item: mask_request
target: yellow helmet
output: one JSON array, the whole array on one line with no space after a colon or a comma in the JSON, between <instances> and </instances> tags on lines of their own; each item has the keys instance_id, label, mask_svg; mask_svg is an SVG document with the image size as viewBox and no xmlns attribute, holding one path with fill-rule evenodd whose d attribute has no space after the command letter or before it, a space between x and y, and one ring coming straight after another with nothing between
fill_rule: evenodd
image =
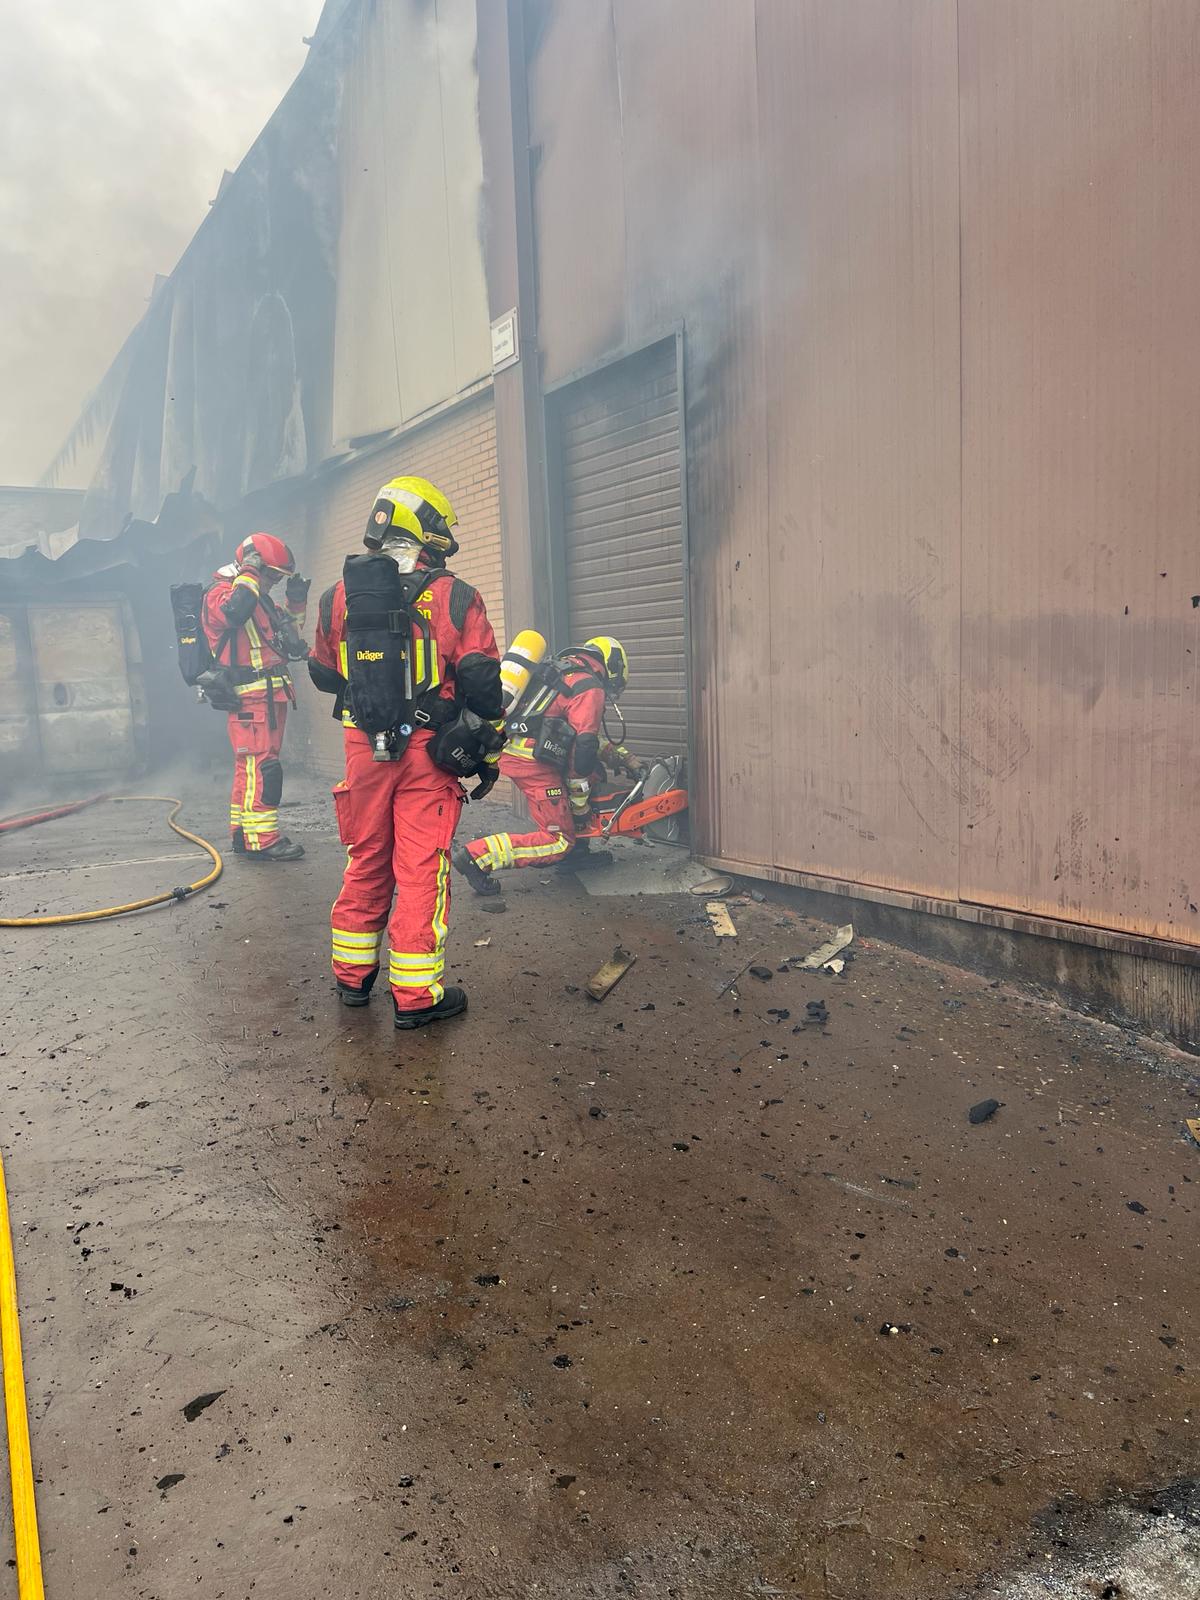
<instances>
[{"instance_id":1,"label":"yellow helmet","mask_svg":"<svg viewBox=\"0 0 1200 1600\"><path fill-rule=\"evenodd\" d=\"M391 480L379 489L364 536L364 544L371 550L380 550L391 536L412 539L442 558L455 553L459 547L450 530L458 520L449 499L428 480L414 476L401 476Z\"/></svg>"},{"instance_id":2,"label":"yellow helmet","mask_svg":"<svg viewBox=\"0 0 1200 1600\"><path fill-rule=\"evenodd\" d=\"M598 636L587 641L581 649L599 657L609 682L612 697L617 699L627 685L629 674L628 654L622 644L610 636Z\"/></svg>"}]
</instances>

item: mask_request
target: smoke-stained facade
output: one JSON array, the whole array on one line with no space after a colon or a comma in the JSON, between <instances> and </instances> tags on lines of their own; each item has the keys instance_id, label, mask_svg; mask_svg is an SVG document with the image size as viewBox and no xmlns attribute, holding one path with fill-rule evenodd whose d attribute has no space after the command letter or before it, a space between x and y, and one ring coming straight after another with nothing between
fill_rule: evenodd
<instances>
[{"instance_id":1,"label":"smoke-stained facade","mask_svg":"<svg viewBox=\"0 0 1200 1600\"><path fill-rule=\"evenodd\" d=\"M605 605L630 618L652 710L690 742L693 834L702 855L767 876L1153 954L1156 940L1183 962L1199 943L1194 575L1189 570L1200 492L1200 305L1190 287L1200 222L1191 164L1200 142L1200 14L1156 0L745 0L350 0L327 8L308 65L131 338L68 449L100 449L84 525L108 538L129 514L149 520L182 483L240 532L257 523L291 533L322 577L336 573L372 478L435 461L473 503L480 584L514 631L532 622L554 632ZM520 361L491 375L487 321L517 309ZM309 726L323 766L332 746Z\"/></svg>"},{"instance_id":2,"label":"smoke-stained facade","mask_svg":"<svg viewBox=\"0 0 1200 1600\"><path fill-rule=\"evenodd\" d=\"M308 478L332 462L474 389L490 372L488 318L479 228L482 163L477 122L473 0L348 0L327 6L305 67L236 172L225 175L212 209L171 277L157 279L148 310L45 477L50 485L63 479L81 456L94 459L78 536L111 539L129 515L153 521L165 497L185 484L224 514L271 487Z\"/></svg>"},{"instance_id":3,"label":"smoke-stained facade","mask_svg":"<svg viewBox=\"0 0 1200 1600\"><path fill-rule=\"evenodd\" d=\"M989 919L1032 917L1200 945L1197 840L1195 529L1200 497L1200 305L1188 284L1200 223L1192 166L1200 140L1200 17L1193 8L1118 0L859 0L762 0L732 7L717 0L530 0L523 6L537 267L537 343L547 388L682 326L685 354L694 828L704 855L818 886L835 883Z\"/></svg>"}]
</instances>

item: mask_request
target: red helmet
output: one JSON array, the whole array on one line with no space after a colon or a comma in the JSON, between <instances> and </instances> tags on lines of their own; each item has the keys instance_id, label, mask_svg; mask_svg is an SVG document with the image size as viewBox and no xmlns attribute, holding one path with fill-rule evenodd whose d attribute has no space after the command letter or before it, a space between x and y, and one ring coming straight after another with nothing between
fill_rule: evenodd
<instances>
[{"instance_id":1,"label":"red helmet","mask_svg":"<svg viewBox=\"0 0 1200 1600\"><path fill-rule=\"evenodd\" d=\"M255 572L269 569L277 574L288 575L296 571L294 556L287 544L276 536L263 532L258 532L251 535L238 546L235 552L235 560L239 567Z\"/></svg>"}]
</instances>

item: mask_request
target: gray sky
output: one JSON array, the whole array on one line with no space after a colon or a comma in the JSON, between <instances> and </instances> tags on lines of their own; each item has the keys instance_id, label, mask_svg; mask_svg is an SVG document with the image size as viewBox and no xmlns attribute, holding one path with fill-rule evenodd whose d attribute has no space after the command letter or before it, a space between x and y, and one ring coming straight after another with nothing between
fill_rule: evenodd
<instances>
[{"instance_id":1,"label":"gray sky","mask_svg":"<svg viewBox=\"0 0 1200 1600\"><path fill-rule=\"evenodd\" d=\"M127 334L143 312L155 272L169 273L207 210L225 167L235 167L303 63L322 0L0 0L0 484L36 482Z\"/></svg>"}]
</instances>

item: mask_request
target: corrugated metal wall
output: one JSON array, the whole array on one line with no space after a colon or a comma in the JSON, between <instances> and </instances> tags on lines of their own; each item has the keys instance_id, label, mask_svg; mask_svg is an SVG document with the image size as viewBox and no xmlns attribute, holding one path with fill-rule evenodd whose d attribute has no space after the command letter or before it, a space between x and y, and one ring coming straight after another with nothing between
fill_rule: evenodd
<instances>
[{"instance_id":1,"label":"corrugated metal wall","mask_svg":"<svg viewBox=\"0 0 1200 1600\"><path fill-rule=\"evenodd\" d=\"M687 754L687 663L685 629L685 567L677 345L670 339L569 386L554 397L550 430L552 527L561 545L565 635L555 641L558 646L605 634L618 637L636 665L620 707L629 724L631 749L645 757Z\"/></svg>"},{"instance_id":2,"label":"corrugated metal wall","mask_svg":"<svg viewBox=\"0 0 1200 1600\"><path fill-rule=\"evenodd\" d=\"M548 384L685 322L696 827L705 853L737 861L1200 943L1194 588L1188 567L1200 503L1200 304L1192 286L1200 223L1194 160L1200 145L1200 9L1168 0L763 0L733 7L716 0L529 1L530 93L539 255L539 339Z\"/></svg>"}]
</instances>

